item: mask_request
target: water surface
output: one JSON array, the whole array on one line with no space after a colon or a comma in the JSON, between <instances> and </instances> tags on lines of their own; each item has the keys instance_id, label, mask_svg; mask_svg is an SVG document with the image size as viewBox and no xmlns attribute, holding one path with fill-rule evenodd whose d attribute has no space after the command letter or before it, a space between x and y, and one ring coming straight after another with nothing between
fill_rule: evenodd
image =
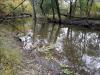
<instances>
[{"instance_id":1,"label":"water surface","mask_svg":"<svg viewBox=\"0 0 100 75\"><path fill-rule=\"evenodd\" d=\"M23 49L23 52L27 51L31 53L31 57L33 57L40 60L36 60L39 64L44 65L45 65L45 63L53 64L53 69L50 67L49 69L55 70L54 66L55 64L51 62L52 63L49 63L51 60L47 62L45 62L45 60L39 57L44 56L46 60L46 58L49 58L53 60L59 64L62 65L68 65L70 69L77 73L81 75L100 75L100 33L99 31L91 30L79 27L61 25L57 24L50 23L37 21L37 22L32 21L32 19L26 19L24 20L20 20L14 21L10 23L8 22L11 27L8 27L8 29L10 28L15 35L15 37L19 38L22 44L21 45ZM53 72L59 71L58 69ZM55 67L58 68L57 65ZM55 73L51 74L53 75ZM46 75L48 74L43 74ZM35 51L36 53L35 55ZM48 64L47 66L49 66ZM41 75L40 73L39 75ZM45 53L46 52L48 53Z\"/></svg>"}]
</instances>

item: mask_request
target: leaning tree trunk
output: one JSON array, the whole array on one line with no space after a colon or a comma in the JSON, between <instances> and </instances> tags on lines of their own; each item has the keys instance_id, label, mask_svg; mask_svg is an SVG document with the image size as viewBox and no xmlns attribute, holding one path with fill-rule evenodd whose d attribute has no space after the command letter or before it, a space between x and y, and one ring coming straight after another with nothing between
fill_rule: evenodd
<instances>
[{"instance_id":1,"label":"leaning tree trunk","mask_svg":"<svg viewBox=\"0 0 100 75\"><path fill-rule=\"evenodd\" d=\"M72 0L70 0L70 9L69 14L69 18L71 18L72 14Z\"/></svg>"}]
</instances>

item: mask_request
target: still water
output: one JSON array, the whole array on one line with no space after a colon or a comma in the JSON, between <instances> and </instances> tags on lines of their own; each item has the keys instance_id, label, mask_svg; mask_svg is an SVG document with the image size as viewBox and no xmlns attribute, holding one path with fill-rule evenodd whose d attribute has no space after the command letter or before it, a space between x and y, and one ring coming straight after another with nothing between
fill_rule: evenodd
<instances>
[{"instance_id":1,"label":"still water","mask_svg":"<svg viewBox=\"0 0 100 75\"><path fill-rule=\"evenodd\" d=\"M61 25L57 24L50 23L37 21L37 22L32 21L32 19L27 19L23 20L18 20L8 24L12 25L12 32L14 32L17 38L18 37L22 43L23 50L26 51L30 51L30 53L34 52L34 50L39 50L37 51L41 54L39 55L41 58L41 55L49 57L57 62L57 63L65 65L69 65L67 66L72 70L78 74L76 75L100 75L100 33L99 31L91 30L79 27ZM39 52L41 52L50 52L46 55ZM43 61L42 58L41 60ZM33 56L34 58L34 55Z\"/></svg>"}]
</instances>

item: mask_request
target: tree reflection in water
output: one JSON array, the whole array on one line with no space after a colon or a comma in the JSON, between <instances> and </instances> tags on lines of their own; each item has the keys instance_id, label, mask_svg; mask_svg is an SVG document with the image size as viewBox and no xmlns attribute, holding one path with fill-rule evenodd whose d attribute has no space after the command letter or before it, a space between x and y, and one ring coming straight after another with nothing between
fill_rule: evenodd
<instances>
[{"instance_id":1,"label":"tree reflection in water","mask_svg":"<svg viewBox=\"0 0 100 75\"><path fill-rule=\"evenodd\" d=\"M32 26L33 32L33 41L38 40L38 43L36 47L39 45L41 47L47 46L51 45L49 46L54 46L54 48L49 52L51 52L51 56L54 56L54 58L57 62L57 63L69 65L69 68L75 71L76 72L80 73L82 75L98 75L100 74L99 70L100 71L100 42L99 35L100 33L95 31L93 32L90 30L78 28L70 27L71 26L67 27L63 26L65 25L60 25L54 24L43 22L38 22L38 21L34 23L34 26ZM41 43L42 45L38 44ZM35 44L34 42L33 46Z\"/></svg>"},{"instance_id":2,"label":"tree reflection in water","mask_svg":"<svg viewBox=\"0 0 100 75\"><path fill-rule=\"evenodd\" d=\"M39 34L38 35L43 39L47 39L49 43L54 43L55 45L55 50L54 48L55 52L57 52L63 54L63 57L66 57L67 62L65 62L65 64L69 65L72 70L73 68L75 72L76 71L82 74L82 75L86 74L95 75L99 75L100 64L99 60L100 62L100 39L98 39L99 35L98 37L99 33L97 32L93 32L85 30L81 30L73 29L73 27L62 27L58 25L54 24L42 23L44 24L40 24L41 27L39 31L38 32ZM64 60L62 61L64 62Z\"/></svg>"}]
</instances>

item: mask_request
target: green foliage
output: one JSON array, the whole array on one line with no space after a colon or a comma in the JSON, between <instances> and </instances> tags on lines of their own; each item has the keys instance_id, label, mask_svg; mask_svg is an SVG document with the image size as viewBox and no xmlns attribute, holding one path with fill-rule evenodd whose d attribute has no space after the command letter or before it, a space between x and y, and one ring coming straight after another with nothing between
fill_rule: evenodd
<instances>
[{"instance_id":1,"label":"green foliage","mask_svg":"<svg viewBox=\"0 0 100 75\"><path fill-rule=\"evenodd\" d=\"M75 17L77 15L78 16L85 17L89 17L91 14L91 17L95 17L99 11L100 6L99 5L100 3L99 2L97 3L96 1L90 0L77 0L76 5L75 3L76 7L75 10L76 8L75 13ZM73 7L73 9L74 9L74 8Z\"/></svg>"},{"instance_id":2,"label":"green foliage","mask_svg":"<svg viewBox=\"0 0 100 75\"><path fill-rule=\"evenodd\" d=\"M96 11L99 12L100 12L100 2L97 3L96 1L94 5Z\"/></svg>"},{"instance_id":3,"label":"green foliage","mask_svg":"<svg viewBox=\"0 0 100 75\"><path fill-rule=\"evenodd\" d=\"M52 6L55 10L56 7L55 0L50 1L52 0L44 0L42 7L43 5L43 9L45 13L49 13L52 9Z\"/></svg>"},{"instance_id":4,"label":"green foliage","mask_svg":"<svg viewBox=\"0 0 100 75\"><path fill-rule=\"evenodd\" d=\"M88 8L88 5L87 4L88 0L79 0L80 8L80 12L81 16L87 15L86 14Z\"/></svg>"},{"instance_id":5,"label":"green foliage","mask_svg":"<svg viewBox=\"0 0 100 75\"><path fill-rule=\"evenodd\" d=\"M69 70L67 65L61 65L63 73L63 75L76 75L70 70Z\"/></svg>"},{"instance_id":6,"label":"green foliage","mask_svg":"<svg viewBox=\"0 0 100 75\"><path fill-rule=\"evenodd\" d=\"M64 69L63 72L64 74L62 75L74 75L73 72L69 71L68 69Z\"/></svg>"},{"instance_id":7,"label":"green foliage","mask_svg":"<svg viewBox=\"0 0 100 75\"><path fill-rule=\"evenodd\" d=\"M17 1L16 0L14 1L13 0L11 1L11 0L4 1L2 2L3 4L0 4L0 12L2 14L3 12L9 14L9 13L12 13L13 14L14 13L15 14L23 13L23 12L29 13L32 12L32 8L30 4L29 1L26 0L26 3L25 2L22 3L23 0L17 0ZM22 3L21 5L18 4ZM18 6L18 7L17 6ZM17 7L17 8L16 7ZM15 8L16 8L16 9ZM14 10L15 9L15 10Z\"/></svg>"}]
</instances>

